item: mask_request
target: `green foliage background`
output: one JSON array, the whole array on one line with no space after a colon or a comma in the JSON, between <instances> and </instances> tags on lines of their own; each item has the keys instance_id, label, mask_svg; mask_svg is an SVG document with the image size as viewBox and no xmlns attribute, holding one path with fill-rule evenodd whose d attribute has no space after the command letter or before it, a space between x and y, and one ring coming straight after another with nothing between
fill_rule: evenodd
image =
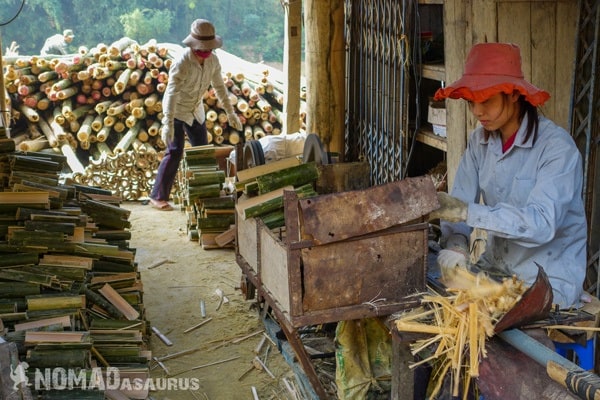
<instances>
[{"instance_id":1,"label":"green foliage background","mask_svg":"<svg viewBox=\"0 0 600 400\"><path fill-rule=\"evenodd\" d=\"M207 19L214 23L217 32L224 40L223 49L250 61L257 62L281 63L283 59L284 11L279 0L131 0L127 1L91 0L0 0L0 30L3 50L14 40L19 46L19 53L25 55L38 55L46 38L67 28L74 29L75 37L71 45L74 52L80 46L93 47L100 43L109 44L125 36L142 43L154 38L160 43L164 42L180 44L189 32L191 22L198 18Z\"/></svg>"}]
</instances>

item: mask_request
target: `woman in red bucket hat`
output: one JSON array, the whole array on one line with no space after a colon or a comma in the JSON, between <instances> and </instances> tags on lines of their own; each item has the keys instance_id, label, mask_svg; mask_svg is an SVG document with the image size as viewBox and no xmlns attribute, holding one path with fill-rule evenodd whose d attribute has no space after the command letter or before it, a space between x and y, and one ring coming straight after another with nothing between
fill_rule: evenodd
<instances>
[{"instance_id":1,"label":"woman in red bucket hat","mask_svg":"<svg viewBox=\"0 0 600 400\"><path fill-rule=\"evenodd\" d=\"M438 255L438 263L442 269L467 266L469 257L468 240L473 227L487 231L486 249L477 262L477 266L484 270L498 270L508 275L515 275L530 285L534 282L538 271L536 263L544 268L553 289L553 302L563 308L578 306L583 292L582 286L586 271L586 221L582 195L583 173L581 156L572 138L565 130L540 114L538 109L551 95L526 81L522 72L519 46L506 43L484 43L473 46L467 58L463 75L460 79L435 93L435 99L465 99L472 114L478 119L479 125L471 134L458 168L450 195L439 193L441 207L431 214L431 219L441 219L443 248Z\"/></svg>"}]
</instances>

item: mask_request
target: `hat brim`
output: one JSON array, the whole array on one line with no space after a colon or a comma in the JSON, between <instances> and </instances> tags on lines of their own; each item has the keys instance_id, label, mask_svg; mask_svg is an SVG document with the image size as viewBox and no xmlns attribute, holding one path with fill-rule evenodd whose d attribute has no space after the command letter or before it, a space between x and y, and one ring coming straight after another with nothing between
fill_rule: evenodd
<instances>
[{"instance_id":1,"label":"hat brim","mask_svg":"<svg viewBox=\"0 0 600 400\"><path fill-rule=\"evenodd\" d=\"M479 103L485 101L495 94L502 93L510 94L516 91L525 97L525 100L534 106L541 106L550 98L550 94L543 90L522 79L511 76L493 75L495 76L483 75L464 75L462 78L448 86L437 90L434 96L435 101L442 100L446 98L459 99L463 99Z\"/></svg>"},{"instance_id":2,"label":"hat brim","mask_svg":"<svg viewBox=\"0 0 600 400\"><path fill-rule=\"evenodd\" d=\"M222 37L215 35L214 39L208 40L199 40L190 35L188 35L182 42L191 48L201 50L211 50L222 47Z\"/></svg>"}]
</instances>

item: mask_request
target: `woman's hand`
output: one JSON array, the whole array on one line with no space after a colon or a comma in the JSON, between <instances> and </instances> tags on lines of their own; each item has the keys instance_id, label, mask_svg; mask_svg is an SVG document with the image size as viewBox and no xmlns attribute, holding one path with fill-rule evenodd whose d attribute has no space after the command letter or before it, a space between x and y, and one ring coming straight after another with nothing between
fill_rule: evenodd
<instances>
[{"instance_id":1,"label":"woman's hand","mask_svg":"<svg viewBox=\"0 0 600 400\"><path fill-rule=\"evenodd\" d=\"M457 198L451 196L444 192L437 192L438 200L441 207L433 211L429 215L429 220L439 219L451 222L462 222L467 220L467 204Z\"/></svg>"}]
</instances>

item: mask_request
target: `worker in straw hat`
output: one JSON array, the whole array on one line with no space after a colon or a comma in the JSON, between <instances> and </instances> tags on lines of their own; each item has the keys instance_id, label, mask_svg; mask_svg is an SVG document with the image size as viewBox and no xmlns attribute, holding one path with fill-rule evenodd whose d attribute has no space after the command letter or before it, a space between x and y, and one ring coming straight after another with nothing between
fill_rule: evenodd
<instances>
[{"instance_id":1,"label":"worker in straw hat","mask_svg":"<svg viewBox=\"0 0 600 400\"><path fill-rule=\"evenodd\" d=\"M41 55L64 55L68 54L68 46L72 41L74 37L73 29L65 29L62 34L56 34L48 38L45 42L40 52Z\"/></svg>"},{"instance_id":2,"label":"worker in straw hat","mask_svg":"<svg viewBox=\"0 0 600 400\"><path fill-rule=\"evenodd\" d=\"M553 290L553 302L563 308L578 305L583 294L582 286L586 271L586 220L582 195L582 159L572 137L562 128L538 113L538 108L551 96L525 80L522 72L520 50L517 45L504 43L484 43L473 46L467 58L461 79L435 92L435 99L464 99L480 125L471 133L466 150L460 162L450 195L440 192L438 197L442 206L431 214L431 219L441 219L443 249L438 253L438 263L442 269L468 265L469 255L468 239L473 228L480 228L487 232L486 248L476 265L484 270L495 269L517 277L529 284L534 283L538 270L536 263L544 268Z\"/></svg>"},{"instance_id":3,"label":"worker in straw hat","mask_svg":"<svg viewBox=\"0 0 600 400\"><path fill-rule=\"evenodd\" d=\"M163 113L161 133L162 139L167 146L166 153L161 161L150 197L151 205L160 210L172 210L169 201L171 191L183 153L186 134L192 146L208 145L203 98L210 85L215 91L217 98L226 112L229 125L237 130L242 130L242 124L231 103L223 79L220 63L213 50L222 46L222 38L215 34L215 29L212 23L204 19L196 19L191 25L190 34L182 41L187 47L174 60L170 67L167 87L163 96Z\"/></svg>"}]
</instances>

